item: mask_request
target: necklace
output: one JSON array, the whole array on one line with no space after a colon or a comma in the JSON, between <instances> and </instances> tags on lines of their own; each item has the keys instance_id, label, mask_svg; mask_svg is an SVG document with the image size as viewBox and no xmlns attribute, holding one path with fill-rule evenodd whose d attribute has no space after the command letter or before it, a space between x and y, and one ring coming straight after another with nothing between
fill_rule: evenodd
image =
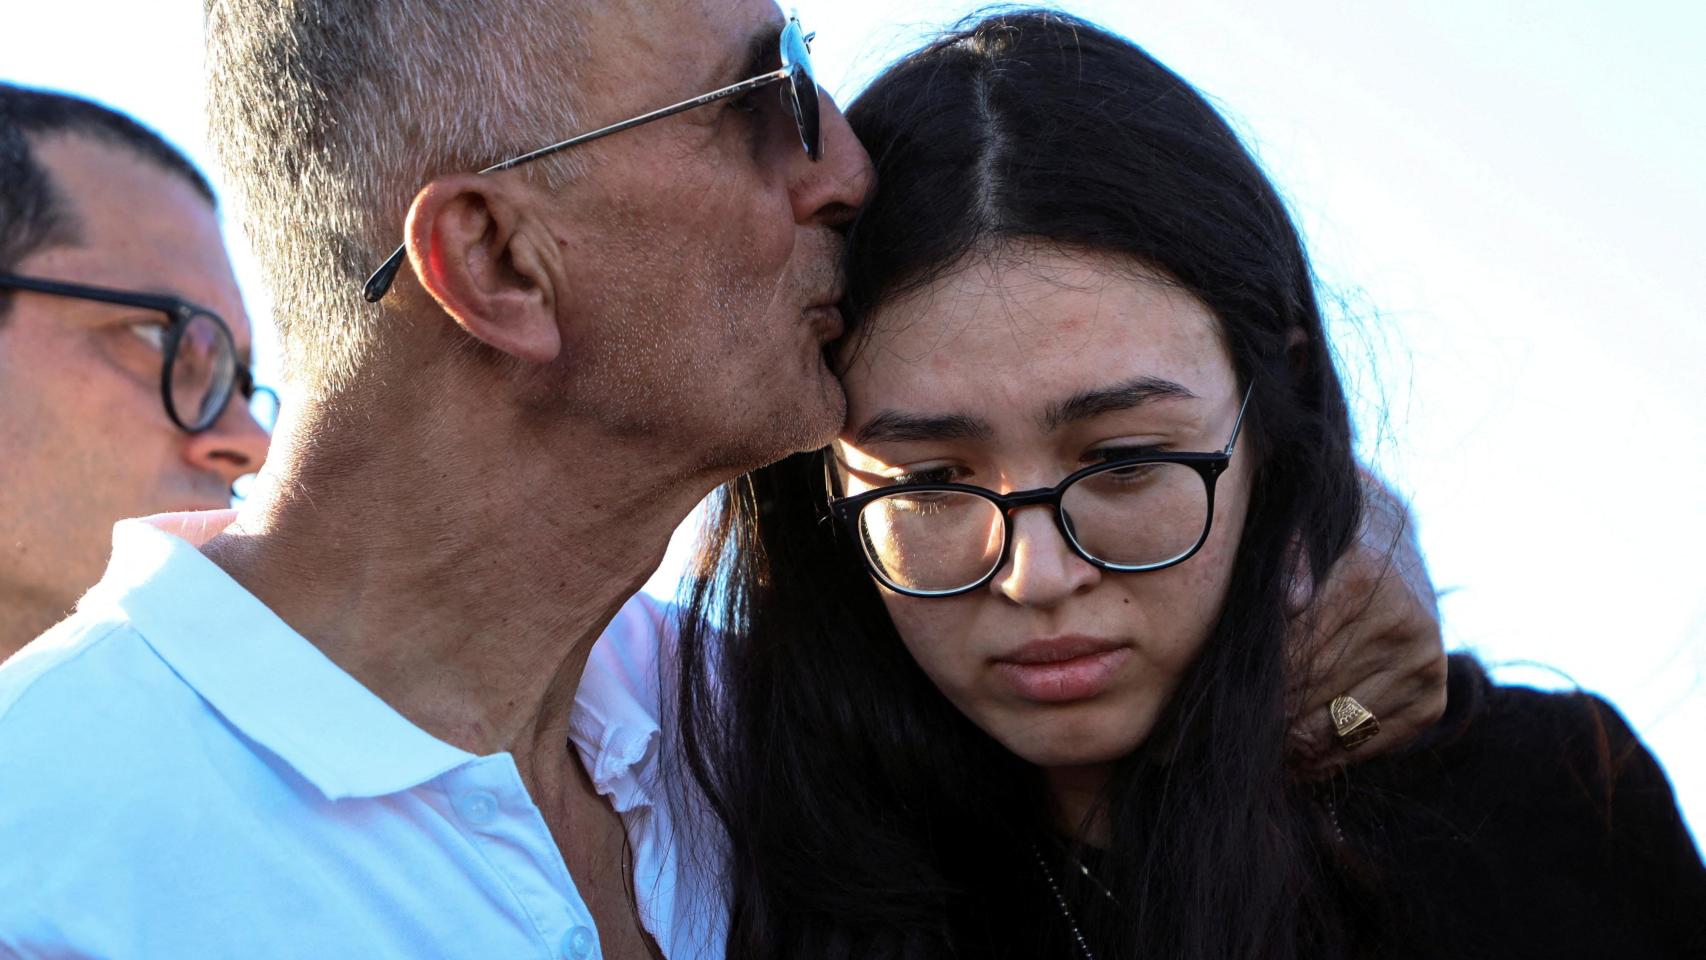
<instances>
[{"instance_id":1,"label":"necklace","mask_svg":"<svg viewBox=\"0 0 1706 960\"><path fill-rule=\"evenodd\" d=\"M1049 887L1055 901L1073 936L1083 960L1096 960L1095 954L1089 947L1080 927L1077 922L1051 869L1039 849L1033 844L1033 853L1037 863ZM1079 868L1084 869L1081 863Z\"/></svg>"},{"instance_id":2,"label":"necklace","mask_svg":"<svg viewBox=\"0 0 1706 960\"><path fill-rule=\"evenodd\" d=\"M1067 854L1068 858L1078 869L1085 878L1111 903L1116 907L1120 906L1119 901L1108 887L1101 882L1090 870L1084 862L1076 857Z\"/></svg>"}]
</instances>

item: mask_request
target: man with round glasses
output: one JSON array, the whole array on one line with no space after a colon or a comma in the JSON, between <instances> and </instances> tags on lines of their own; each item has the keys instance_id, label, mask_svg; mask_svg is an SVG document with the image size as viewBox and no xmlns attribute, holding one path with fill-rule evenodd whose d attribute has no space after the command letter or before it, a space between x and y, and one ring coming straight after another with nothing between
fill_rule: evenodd
<instances>
[{"instance_id":1,"label":"man with round glasses","mask_svg":"<svg viewBox=\"0 0 1706 960\"><path fill-rule=\"evenodd\" d=\"M98 580L110 549L113 523L130 516L225 506L233 480L260 468L268 438L247 412L249 328L221 239L210 186L185 158L158 136L117 112L65 95L0 84L0 411L0 547L0 660L67 614L81 593Z\"/></svg>"}]
</instances>

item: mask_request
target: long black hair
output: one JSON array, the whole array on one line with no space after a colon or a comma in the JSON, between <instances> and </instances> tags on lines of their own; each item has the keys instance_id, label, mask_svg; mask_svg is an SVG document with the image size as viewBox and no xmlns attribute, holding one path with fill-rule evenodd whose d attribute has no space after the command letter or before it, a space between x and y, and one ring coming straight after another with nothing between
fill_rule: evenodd
<instances>
[{"instance_id":1,"label":"long black hair","mask_svg":"<svg viewBox=\"0 0 1706 960\"><path fill-rule=\"evenodd\" d=\"M730 484L708 534L683 627L682 728L691 766L730 836L731 958L1074 956L1077 949L1040 874L1049 860L1097 957L1331 957L1346 938L1348 880L1326 848L1319 810L1284 767L1287 594L1301 565L1317 582L1352 537L1360 505L1346 403L1327 348L1310 265L1284 204L1232 130L1194 88L1128 41L1058 12L1028 11L990 15L934 42L891 67L847 111L878 169L879 192L850 230L849 335L877 307L1012 240L1118 254L1194 295L1214 313L1241 386L1254 384L1244 437L1256 455L1251 498L1227 600L1214 630L1146 745L1122 760L1101 802L1113 829L1095 875L1112 897L1101 897L1067 864L1051 831L1040 774L985 736L942 697L905 651L857 554L827 518L822 452L796 456Z\"/></svg>"}]
</instances>

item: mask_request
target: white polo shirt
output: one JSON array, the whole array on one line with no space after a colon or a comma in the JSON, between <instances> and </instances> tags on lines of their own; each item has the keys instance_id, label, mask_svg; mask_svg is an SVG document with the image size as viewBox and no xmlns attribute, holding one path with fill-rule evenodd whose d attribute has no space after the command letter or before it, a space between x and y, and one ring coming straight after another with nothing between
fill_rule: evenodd
<instances>
[{"instance_id":1,"label":"white polo shirt","mask_svg":"<svg viewBox=\"0 0 1706 960\"><path fill-rule=\"evenodd\" d=\"M509 754L474 756L425 733L340 669L198 551L233 515L224 513L162 516L118 524L109 572L72 616L0 667L0 957L205 958L600 958L594 922ZM664 610L646 599L631 600L593 651L567 727L587 771L628 827L641 920L671 960L720 957L726 920L716 882L674 844L679 809L660 784L657 649L668 628Z\"/></svg>"}]
</instances>

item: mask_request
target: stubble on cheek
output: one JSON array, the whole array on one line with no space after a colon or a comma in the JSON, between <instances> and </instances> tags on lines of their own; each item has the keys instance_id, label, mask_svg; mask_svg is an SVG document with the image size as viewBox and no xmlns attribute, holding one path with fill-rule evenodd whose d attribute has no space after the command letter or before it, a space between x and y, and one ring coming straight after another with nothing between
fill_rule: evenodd
<instances>
[{"instance_id":1,"label":"stubble on cheek","mask_svg":"<svg viewBox=\"0 0 1706 960\"><path fill-rule=\"evenodd\" d=\"M696 450L698 465L737 472L825 442L841 425L845 405L838 382L829 373L798 310L787 275L766 277L705 257L672 258L664 263L656 255L620 262L612 282L623 292L607 316L586 389L586 411L617 433L663 441L671 439Z\"/></svg>"},{"instance_id":2,"label":"stubble on cheek","mask_svg":"<svg viewBox=\"0 0 1706 960\"><path fill-rule=\"evenodd\" d=\"M607 217L594 271L586 278L597 286L596 339L564 365L564 375L581 379L563 386L575 415L593 418L617 434L674 444L679 451L704 463L746 469L828 441L844 419L845 401L839 384L828 370L801 307L832 288L840 264L834 234L801 231L783 199L735 187L738 176L690 183L679 178L660 195L654 183L600 207Z\"/></svg>"}]
</instances>

